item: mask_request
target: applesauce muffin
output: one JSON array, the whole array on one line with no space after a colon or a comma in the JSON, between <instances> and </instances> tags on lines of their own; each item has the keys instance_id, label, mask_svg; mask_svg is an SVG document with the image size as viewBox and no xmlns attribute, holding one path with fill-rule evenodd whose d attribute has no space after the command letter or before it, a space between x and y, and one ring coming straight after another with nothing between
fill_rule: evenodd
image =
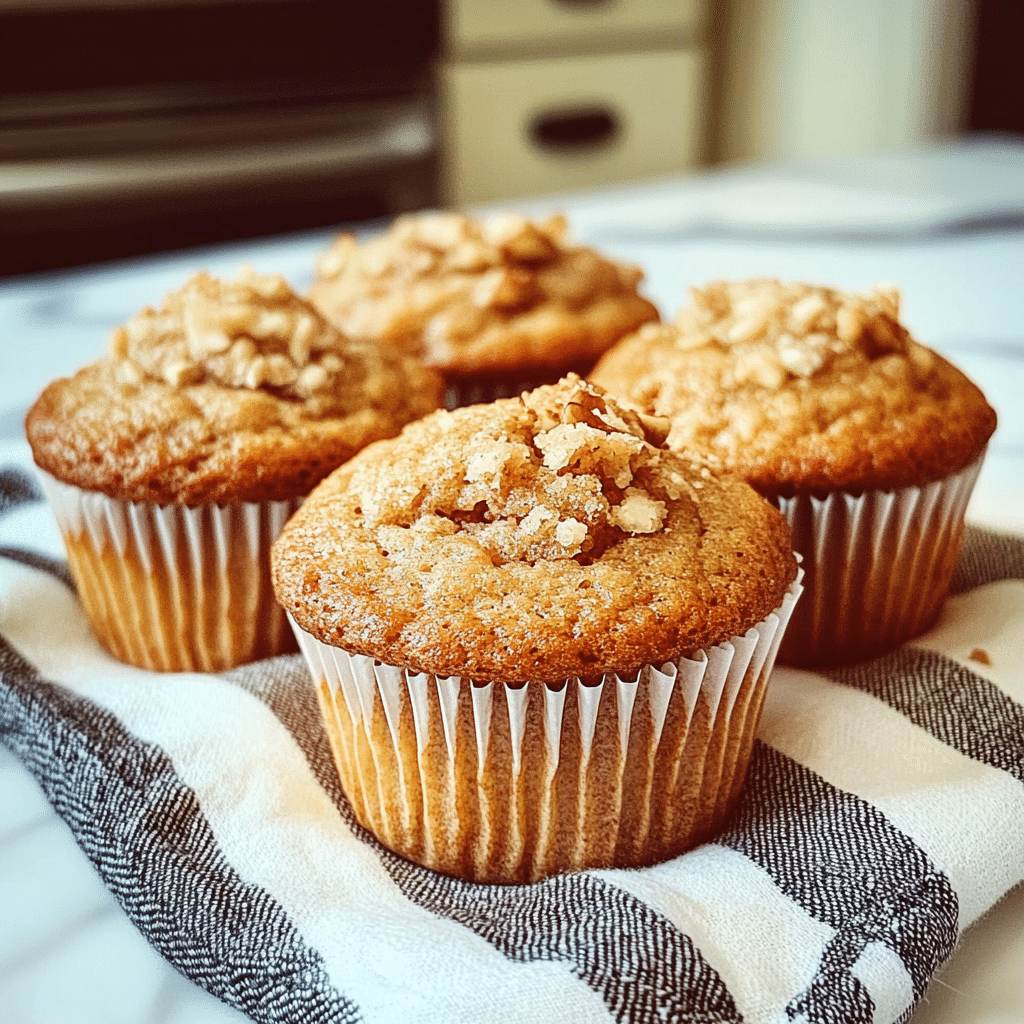
<instances>
[{"instance_id":1,"label":"applesauce muffin","mask_svg":"<svg viewBox=\"0 0 1024 1024\"><path fill-rule=\"evenodd\" d=\"M107 356L46 388L26 416L26 431L44 486L63 533L79 594L98 638L116 657L142 667L164 670L217 670L289 649L292 637L270 591L268 546L303 496L324 476L371 441L396 434L405 423L440 406L441 379L414 360L344 336L280 277L244 270L237 281L220 281L202 272L168 295L159 309L146 308L112 333Z\"/></svg>"},{"instance_id":2,"label":"applesauce muffin","mask_svg":"<svg viewBox=\"0 0 1024 1024\"><path fill-rule=\"evenodd\" d=\"M446 403L449 408L516 394L542 383L552 383L567 371L587 372L606 349L642 324L659 319L655 307L637 292L643 271L612 261L591 249L568 242L566 221L560 215L538 223L508 212L474 220L458 213L434 213L401 216L386 233L361 244L351 235L341 235L319 259L310 297L348 335L371 338L409 353L441 372L447 383Z\"/></svg>"},{"instance_id":3,"label":"applesauce muffin","mask_svg":"<svg viewBox=\"0 0 1024 1024\"><path fill-rule=\"evenodd\" d=\"M669 446L703 453L740 475L784 511L793 528L795 546L804 559L806 593L790 627L780 658L795 664L816 665L858 660L879 654L926 630L940 612L961 541L965 509L997 418L977 387L941 356L914 340L899 319L899 294L885 285L861 295L824 287L757 279L692 288L692 300L673 323L643 329L607 353L591 377L628 402L672 419Z\"/></svg>"},{"instance_id":4,"label":"applesauce muffin","mask_svg":"<svg viewBox=\"0 0 1024 1024\"><path fill-rule=\"evenodd\" d=\"M584 867L643 864L673 856L713 835L732 806L741 786L777 645L800 586L785 519L738 478L716 475L706 464L661 448L667 424L621 409L598 389L572 376L513 399L433 414L405 429L397 438L370 446L327 478L310 496L271 549L277 598L292 616L317 688L341 781L359 820L392 849L431 868L477 881L520 882Z\"/></svg>"}]
</instances>

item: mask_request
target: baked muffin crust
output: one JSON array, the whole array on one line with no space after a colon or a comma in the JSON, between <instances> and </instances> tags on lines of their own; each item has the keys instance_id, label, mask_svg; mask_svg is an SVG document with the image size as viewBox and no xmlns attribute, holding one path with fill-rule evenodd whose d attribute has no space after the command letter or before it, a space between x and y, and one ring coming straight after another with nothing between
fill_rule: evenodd
<instances>
[{"instance_id":1,"label":"baked muffin crust","mask_svg":"<svg viewBox=\"0 0 1024 1024\"><path fill-rule=\"evenodd\" d=\"M324 475L368 442L397 433L403 424L440 406L441 380L414 360L346 337L280 277L244 270L237 281L223 282L202 272L168 295L159 309L146 308L111 334L108 355L72 376L50 383L28 414L25 428L38 465L63 481L122 500L191 505L284 499L303 495Z\"/></svg>"},{"instance_id":2,"label":"baked muffin crust","mask_svg":"<svg viewBox=\"0 0 1024 1024\"><path fill-rule=\"evenodd\" d=\"M893 489L938 480L974 462L995 428L995 415L976 386L941 356L915 341L899 320L899 294L893 287L880 286L865 295L803 284L785 284L769 278L737 282L717 282L691 290L692 300L673 324L647 326L605 354L590 377L626 400L672 419L669 447L687 447L716 458L766 494L801 491Z\"/></svg>"},{"instance_id":3,"label":"baked muffin crust","mask_svg":"<svg viewBox=\"0 0 1024 1024\"><path fill-rule=\"evenodd\" d=\"M589 249L567 242L565 218L553 217L537 224L510 212L475 221L457 213L438 213L400 216L388 232L361 245L350 235L341 235L319 259L310 298L348 335L373 338L398 347L451 376L591 365L616 339L659 317L654 306L636 293L643 275L639 268L618 264Z\"/></svg>"},{"instance_id":4,"label":"baked muffin crust","mask_svg":"<svg viewBox=\"0 0 1024 1024\"><path fill-rule=\"evenodd\" d=\"M621 409L597 388L571 376L517 398L432 415L406 428L399 437L370 446L322 483L290 521L271 552L277 598L303 629L325 643L419 671L505 682L546 681L634 670L646 663L658 664L745 632L779 605L797 570L784 518L735 477L717 477L706 464L658 447L668 425Z\"/></svg>"}]
</instances>

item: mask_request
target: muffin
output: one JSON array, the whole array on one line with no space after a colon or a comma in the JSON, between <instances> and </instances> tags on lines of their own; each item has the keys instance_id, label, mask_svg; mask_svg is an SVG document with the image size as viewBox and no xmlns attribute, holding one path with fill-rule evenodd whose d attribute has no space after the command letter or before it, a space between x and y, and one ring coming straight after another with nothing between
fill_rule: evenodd
<instances>
[{"instance_id":1,"label":"muffin","mask_svg":"<svg viewBox=\"0 0 1024 1024\"><path fill-rule=\"evenodd\" d=\"M440 407L441 379L411 358L345 337L281 278L244 271L236 282L221 282L202 272L168 295L159 310L146 308L111 334L108 355L72 376L51 382L27 414L26 431L42 481L65 540L70 566L84 609L101 643L119 659L148 669L216 671L295 648L291 631L273 596L269 578L269 546L288 516L317 482L368 443L397 433L405 423Z\"/></svg>"},{"instance_id":2,"label":"muffin","mask_svg":"<svg viewBox=\"0 0 1024 1024\"><path fill-rule=\"evenodd\" d=\"M717 476L703 463L660 447L667 424L626 411L575 376L512 399L434 414L406 428L399 437L370 446L327 478L309 497L272 548L276 596L292 617L315 683L342 785L358 819L391 849L427 867L473 881L515 883L588 867L642 865L676 855L713 835L730 811L742 785L775 651L799 587L788 527L780 514L737 477Z\"/></svg>"},{"instance_id":3,"label":"muffin","mask_svg":"<svg viewBox=\"0 0 1024 1024\"><path fill-rule=\"evenodd\" d=\"M639 268L618 264L590 249L567 242L565 219L559 216L537 223L509 213L474 220L454 212L400 216L386 233L360 245L351 235L341 235L319 259L310 297L347 335L371 338L415 356L444 375L448 408L515 395L543 383L552 383L569 370L585 373L612 344L645 323L659 319L655 307L636 292L643 275Z\"/></svg>"},{"instance_id":4,"label":"muffin","mask_svg":"<svg viewBox=\"0 0 1024 1024\"><path fill-rule=\"evenodd\" d=\"M795 665L818 666L866 659L889 650L926 630L940 613L962 539L965 509L997 418L977 387L941 356L915 341L899 320L899 294L883 285L862 296L825 287L757 279L740 282L717 282L692 290L692 301L672 324L643 329L607 353L591 377L630 403L672 419L669 447L698 451L743 477L787 515L806 571L805 590L779 657Z\"/></svg>"}]
</instances>

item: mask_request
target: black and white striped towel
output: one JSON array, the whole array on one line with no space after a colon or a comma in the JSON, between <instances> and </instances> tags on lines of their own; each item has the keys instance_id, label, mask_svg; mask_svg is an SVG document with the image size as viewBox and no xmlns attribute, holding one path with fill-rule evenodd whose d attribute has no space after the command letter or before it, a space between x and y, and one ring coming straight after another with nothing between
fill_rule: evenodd
<instances>
[{"instance_id":1,"label":"black and white striped towel","mask_svg":"<svg viewBox=\"0 0 1024 1024\"><path fill-rule=\"evenodd\" d=\"M67 577L55 528L23 466L0 476L0 737L25 762L121 904L154 946L180 971L257 1021L291 1022L832 1022L875 1024L905 1019L965 929L1024 876L1024 541L971 530L950 601L938 626L919 641L884 659L824 674L777 670L741 807L718 840L661 866L635 871L591 871L518 888L465 884L411 865L381 847L356 824L337 783L311 687L298 655L252 665L220 676L149 674L107 657L90 634Z\"/></svg>"}]
</instances>

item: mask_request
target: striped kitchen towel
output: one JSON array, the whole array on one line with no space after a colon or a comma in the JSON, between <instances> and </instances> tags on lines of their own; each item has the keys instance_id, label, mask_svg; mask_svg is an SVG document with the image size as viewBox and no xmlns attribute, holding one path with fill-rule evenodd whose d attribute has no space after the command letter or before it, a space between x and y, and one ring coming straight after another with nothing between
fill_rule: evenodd
<instances>
[{"instance_id":1,"label":"striped kitchen towel","mask_svg":"<svg viewBox=\"0 0 1024 1024\"><path fill-rule=\"evenodd\" d=\"M821 674L777 669L742 803L718 839L674 860L643 870L598 870L512 887L467 884L415 866L384 849L356 823L338 784L311 685L297 654L214 675L145 673L113 661L91 636L71 586L55 528L24 464L0 473L0 737L33 773L118 901L156 949L182 973L260 1022L775 1022L887 1022L905 1019L966 928L1024 876L1024 540L970 529L952 596L937 627L916 642L882 659Z\"/></svg>"}]
</instances>

